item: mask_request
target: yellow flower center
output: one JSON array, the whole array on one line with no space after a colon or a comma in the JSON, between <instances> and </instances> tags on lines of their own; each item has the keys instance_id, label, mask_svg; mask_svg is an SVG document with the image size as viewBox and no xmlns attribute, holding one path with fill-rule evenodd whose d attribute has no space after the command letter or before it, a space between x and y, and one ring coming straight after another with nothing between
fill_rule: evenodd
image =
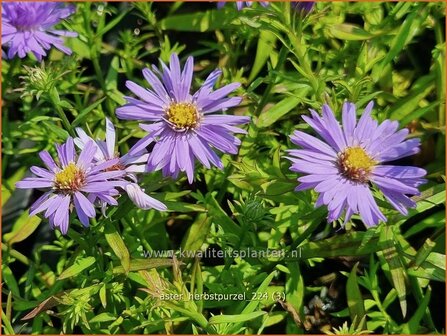
<instances>
[{"instance_id":1,"label":"yellow flower center","mask_svg":"<svg viewBox=\"0 0 447 336\"><path fill-rule=\"evenodd\" d=\"M341 173L345 176L352 180L362 182L367 182L370 173L372 169L378 162L374 160L367 154L363 148L359 147L349 147L339 154L337 162Z\"/></svg>"},{"instance_id":2,"label":"yellow flower center","mask_svg":"<svg viewBox=\"0 0 447 336\"><path fill-rule=\"evenodd\" d=\"M79 190L85 183L85 175L83 171L72 162L71 161L64 169L59 172L55 174L54 183L54 188L61 191L72 192Z\"/></svg>"},{"instance_id":3,"label":"yellow flower center","mask_svg":"<svg viewBox=\"0 0 447 336\"><path fill-rule=\"evenodd\" d=\"M171 123L175 130L182 131L191 129L195 128L200 120L200 116L198 112L197 108L194 104L190 103L173 103L167 108L166 114L167 120Z\"/></svg>"}]
</instances>

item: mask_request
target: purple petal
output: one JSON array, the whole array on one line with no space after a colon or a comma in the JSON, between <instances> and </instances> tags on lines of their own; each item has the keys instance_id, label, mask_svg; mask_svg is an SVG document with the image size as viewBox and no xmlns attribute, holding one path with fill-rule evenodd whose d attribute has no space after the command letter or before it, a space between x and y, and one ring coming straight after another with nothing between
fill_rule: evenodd
<instances>
[{"instance_id":1,"label":"purple petal","mask_svg":"<svg viewBox=\"0 0 447 336\"><path fill-rule=\"evenodd\" d=\"M168 105L170 101L170 97L169 95L166 91L162 83L152 71L147 68L143 70L143 75L146 80L151 86L156 93L158 97L162 100L164 104Z\"/></svg>"},{"instance_id":2,"label":"purple petal","mask_svg":"<svg viewBox=\"0 0 447 336\"><path fill-rule=\"evenodd\" d=\"M115 170L113 171L109 171L100 173L93 175L89 175L86 180L88 184L89 183L99 181L105 181L105 180L117 178L122 177L126 174L124 170Z\"/></svg>"},{"instance_id":3,"label":"purple petal","mask_svg":"<svg viewBox=\"0 0 447 336\"><path fill-rule=\"evenodd\" d=\"M373 174L379 176L386 177L390 177L399 179L414 178L419 178L424 176L428 173L423 169L419 168L410 166L402 166L384 165L374 166Z\"/></svg>"},{"instance_id":4,"label":"purple petal","mask_svg":"<svg viewBox=\"0 0 447 336\"><path fill-rule=\"evenodd\" d=\"M384 188L396 191L405 194L418 195L419 193L418 189L407 185L393 178L377 176L376 175L372 175L371 179L374 183L378 185L379 188Z\"/></svg>"},{"instance_id":5,"label":"purple petal","mask_svg":"<svg viewBox=\"0 0 447 336\"><path fill-rule=\"evenodd\" d=\"M95 193L108 191L111 189L113 189L114 185L112 182L108 181L104 182L96 182L88 183L84 186L81 189L81 191L89 193L89 192L93 192Z\"/></svg>"},{"instance_id":6,"label":"purple petal","mask_svg":"<svg viewBox=\"0 0 447 336\"><path fill-rule=\"evenodd\" d=\"M119 158L115 158L95 165L91 170L88 175L92 175L106 169L111 167L119 163Z\"/></svg>"},{"instance_id":7,"label":"purple petal","mask_svg":"<svg viewBox=\"0 0 447 336\"><path fill-rule=\"evenodd\" d=\"M51 180L54 178L54 173L52 173L47 170L36 166L32 166L30 169L32 173L38 176L46 179Z\"/></svg>"},{"instance_id":8,"label":"purple petal","mask_svg":"<svg viewBox=\"0 0 447 336\"><path fill-rule=\"evenodd\" d=\"M62 194L57 194L56 197L52 198L52 199L49 203L46 211L44 215L47 218L57 211L56 210L60 207L60 205L64 198L64 195Z\"/></svg>"},{"instance_id":9,"label":"purple petal","mask_svg":"<svg viewBox=\"0 0 447 336\"><path fill-rule=\"evenodd\" d=\"M419 145L420 147L420 139L409 139L397 145L389 147L380 153L379 156L383 162L392 161L405 157L417 154L420 150Z\"/></svg>"},{"instance_id":10,"label":"purple petal","mask_svg":"<svg viewBox=\"0 0 447 336\"><path fill-rule=\"evenodd\" d=\"M74 162L75 155L74 142L72 137L69 137L66 142L65 150L66 152L66 157L69 163L72 162Z\"/></svg>"},{"instance_id":11,"label":"purple petal","mask_svg":"<svg viewBox=\"0 0 447 336\"><path fill-rule=\"evenodd\" d=\"M345 139L348 146L352 146L353 144L353 135L356 124L356 109L354 104L349 102L346 102L343 104L342 115L343 130L345 137Z\"/></svg>"},{"instance_id":12,"label":"purple petal","mask_svg":"<svg viewBox=\"0 0 447 336\"><path fill-rule=\"evenodd\" d=\"M113 124L107 117L106 120L106 140L107 148L108 158L113 158L115 154L115 150L116 136L115 129Z\"/></svg>"},{"instance_id":13,"label":"purple petal","mask_svg":"<svg viewBox=\"0 0 447 336\"><path fill-rule=\"evenodd\" d=\"M153 142L156 136L156 134L151 134L146 136L141 139L130 149L129 154L131 155L135 155L145 150L148 145Z\"/></svg>"},{"instance_id":14,"label":"purple petal","mask_svg":"<svg viewBox=\"0 0 447 336\"><path fill-rule=\"evenodd\" d=\"M57 196L52 193L53 192L46 192L40 197L36 200L30 208L29 213L30 216L33 216L47 209L48 206L50 205L53 198Z\"/></svg>"},{"instance_id":15,"label":"purple petal","mask_svg":"<svg viewBox=\"0 0 447 336\"><path fill-rule=\"evenodd\" d=\"M39 178L24 178L23 180L16 183L16 188L23 189L44 188L49 188L53 186L53 181L47 179Z\"/></svg>"},{"instance_id":16,"label":"purple petal","mask_svg":"<svg viewBox=\"0 0 447 336\"><path fill-rule=\"evenodd\" d=\"M82 169L87 169L93 161L97 148L94 142L93 141L89 141L82 150L80 154L77 162L77 166Z\"/></svg>"},{"instance_id":17,"label":"purple petal","mask_svg":"<svg viewBox=\"0 0 447 336\"><path fill-rule=\"evenodd\" d=\"M206 115L203 120L201 124L211 124L218 125L222 124L233 125L245 124L250 122L250 117L246 116L224 115Z\"/></svg>"},{"instance_id":18,"label":"purple petal","mask_svg":"<svg viewBox=\"0 0 447 336\"><path fill-rule=\"evenodd\" d=\"M60 205L56 211L54 217L54 226L59 228L61 231L61 233L65 235L68 231L69 221L69 209L70 199L71 199L70 195L66 195L62 200L60 203Z\"/></svg>"},{"instance_id":19,"label":"purple petal","mask_svg":"<svg viewBox=\"0 0 447 336\"><path fill-rule=\"evenodd\" d=\"M161 202L151 197L144 193L144 192L137 184L133 183L129 183L125 188L126 191L129 197L136 206L142 209L155 209L161 211L167 210L167 207Z\"/></svg>"},{"instance_id":20,"label":"purple petal","mask_svg":"<svg viewBox=\"0 0 447 336\"><path fill-rule=\"evenodd\" d=\"M397 192L395 192L391 190L383 188L381 188L381 190L385 197L395 209L399 211L402 215L407 216L408 212L407 208L415 208L417 204L408 197L407 196Z\"/></svg>"},{"instance_id":21,"label":"purple petal","mask_svg":"<svg viewBox=\"0 0 447 336\"><path fill-rule=\"evenodd\" d=\"M50 171L54 171L53 172L59 169L53 159L49 153L49 152L44 150L39 153L40 158Z\"/></svg>"},{"instance_id":22,"label":"purple petal","mask_svg":"<svg viewBox=\"0 0 447 336\"><path fill-rule=\"evenodd\" d=\"M292 142L306 149L314 150L328 155L336 158L337 154L334 150L325 143L318 139L312 136L300 131L295 131L291 137L290 137Z\"/></svg>"},{"instance_id":23,"label":"purple petal","mask_svg":"<svg viewBox=\"0 0 447 336\"><path fill-rule=\"evenodd\" d=\"M131 81L126 81L126 87L141 99L150 105L154 105L154 107L162 108L166 105L166 101L161 99L155 94L151 91L146 89L135 83Z\"/></svg>"},{"instance_id":24,"label":"purple petal","mask_svg":"<svg viewBox=\"0 0 447 336\"><path fill-rule=\"evenodd\" d=\"M75 192L74 196L75 204L76 206L76 202L78 204L77 208L79 208L89 217L95 217L96 213L93 205L83 194L79 192Z\"/></svg>"}]
</instances>

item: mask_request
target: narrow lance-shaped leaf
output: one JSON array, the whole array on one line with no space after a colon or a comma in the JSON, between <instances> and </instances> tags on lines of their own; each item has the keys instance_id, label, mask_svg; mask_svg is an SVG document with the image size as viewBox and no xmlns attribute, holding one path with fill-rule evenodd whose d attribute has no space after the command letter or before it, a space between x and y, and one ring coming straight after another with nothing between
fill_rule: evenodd
<instances>
[{"instance_id":1,"label":"narrow lance-shaped leaf","mask_svg":"<svg viewBox=\"0 0 447 336\"><path fill-rule=\"evenodd\" d=\"M94 264L96 260L95 258L91 256L91 257L82 258L75 261L73 265L72 265L62 272L58 278L58 280L62 280L67 278L72 277L80 273Z\"/></svg>"},{"instance_id":2,"label":"narrow lance-shaped leaf","mask_svg":"<svg viewBox=\"0 0 447 336\"><path fill-rule=\"evenodd\" d=\"M246 313L248 314L228 315L217 315L210 318L209 321L210 324L231 323L236 323L245 322L257 318L266 314L266 312L262 311L256 311L258 312Z\"/></svg>"},{"instance_id":3,"label":"narrow lance-shaped leaf","mask_svg":"<svg viewBox=\"0 0 447 336\"><path fill-rule=\"evenodd\" d=\"M105 224L105 238L115 254L120 260L120 261L125 273L128 273L130 268L130 255L128 250L120 234L110 220L107 220Z\"/></svg>"},{"instance_id":4,"label":"narrow lance-shaped leaf","mask_svg":"<svg viewBox=\"0 0 447 336\"><path fill-rule=\"evenodd\" d=\"M348 278L346 287L347 299L348 307L350 312L351 320L357 324L362 324L360 325L355 325L355 328L361 328L361 331L365 329L365 322L364 318L365 314L365 310L363 298L358 284L357 275L358 263L356 263L352 269L350 273Z\"/></svg>"},{"instance_id":5,"label":"narrow lance-shaped leaf","mask_svg":"<svg viewBox=\"0 0 447 336\"><path fill-rule=\"evenodd\" d=\"M398 253L394 243L397 239L394 235L393 229L389 226L383 226L380 231L380 237L379 244L381 248L381 251L377 253L380 259L385 272L389 271L393 285L397 292L402 313L405 318L407 312L406 289L405 280L406 282L406 274Z\"/></svg>"}]
</instances>

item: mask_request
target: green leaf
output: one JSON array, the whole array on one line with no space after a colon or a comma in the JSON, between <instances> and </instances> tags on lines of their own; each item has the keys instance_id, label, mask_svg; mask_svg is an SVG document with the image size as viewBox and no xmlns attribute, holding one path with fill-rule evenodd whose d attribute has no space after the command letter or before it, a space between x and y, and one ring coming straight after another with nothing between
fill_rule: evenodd
<instances>
[{"instance_id":1,"label":"green leaf","mask_svg":"<svg viewBox=\"0 0 447 336\"><path fill-rule=\"evenodd\" d=\"M193 251L200 250L202 246L205 241L210 229L211 223L211 218L207 216L208 215L204 213L200 213L196 219L190 227L187 232L183 239L182 244L182 249L186 251Z\"/></svg>"},{"instance_id":2,"label":"green leaf","mask_svg":"<svg viewBox=\"0 0 447 336\"><path fill-rule=\"evenodd\" d=\"M11 246L15 243L20 242L24 240L30 236L36 229L41 222L41 218L37 216L29 216L29 212L25 211L17 220L13 227L13 231L4 235L4 239L7 244Z\"/></svg>"},{"instance_id":3,"label":"green leaf","mask_svg":"<svg viewBox=\"0 0 447 336\"><path fill-rule=\"evenodd\" d=\"M113 273L127 273L130 271L132 272L142 270L147 270L153 268L164 267L168 267L173 265L173 260L166 258L149 258L145 259L134 259L130 260L129 267L126 272L123 266L118 266L113 269Z\"/></svg>"},{"instance_id":4,"label":"green leaf","mask_svg":"<svg viewBox=\"0 0 447 336\"><path fill-rule=\"evenodd\" d=\"M55 135L57 139L61 141L65 141L69 136L69 133L65 130L61 128L50 122L43 121L42 123L49 132Z\"/></svg>"},{"instance_id":5,"label":"green leaf","mask_svg":"<svg viewBox=\"0 0 447 336\"><path fill-rule=\"evenodd\" d=\"M119 69L119 56L114 56L110 64L109 70L106 77L106 89L109 90L116 90L117 88L117 84Z\"/></svg>"},{"instance_id":6,"label":"green leaf","mask_svg":"<svg viewBox=\"0 0 447 336\"><path fill-rule=\"evenodd\" d=\"M403 98L396 102L388 112L389 118L394 120L409 119L405 118L412 114L413 111L418 111L419 104L421 100L425 98L434 88L434 82L435 78L433 74L429 74L431 75L424 76L418 79L408 94Z\"/></svg>"},{"instance_id":7,"label":"green leaf","mask_svg":"<svg viewBox=\"0 0 447 336\"><path fill-rule=\"evenodd\" d=\"M331 36L343 40L366 40L371 39L374 35L364 30L357 26L350 24L342 23L344 24L335 24L328 27L328 31Z\"/></svg>"},{"instance_id":8,"label":"green leaf","mask_svg":"<svg viewBox=\"0 0 447 336\"><path fill-rule=\"evenodd\" d=\"M285 285L286 300L285 301L291 306L298 316L299 319L302 320L302 313L303 303L305 292L304 280L303 279L298 262L294 262L292 263L287 263L288 267L289 274L286 275L286 287ZM296 318L293 313L291 317Z\"/></svg>"},{"instance_id":9,"label":"green leaf","mask_svg":"<svg viewBox=\"0 0 447 336\"><path fill-rule=\"evenodd\" d=\"M209 323L211 324L230 323L237 323L249 321L264 315L267 313L263 311L256 311L258 312L246 313L248 314L228 315L219 315L213 316L209 319Z\"/></svg>"},{"instance_id":10,"label":"green leaf","mask_svg":"<svg viewBox=\"0 0 447 336\"><path fill-rule=\"evenodd\" d=\"M69 267L65 270L59 275L58 280L62 280L67 278L72 277L80 273L86 269L90 267L96 262L96 260L93 256L89 257L78 259L74 262L74 264Z\"/></svg>"},{"instance_id":11,"label":"green leaf","mask_svg":"<svg viewBox=\"0 0 447 336\"><path fill-rule=\"evenodd\" d=\"M408 322L403 325L400 333L405 334L418 334L420 331L420 322L424 315L430 301L431 293L430 287L428 287L425 295L421 303L419 304L417 309L415 313Z\"/></svg>"},{"instance_id":12,"label":"green leaf","mask_svg":"<svg viewBox=\"0 0 447 336\"><path fill-rule=\"evenodd\" d=\"M4 329L5 335L16 335L16 334L11 324L11 322L3 311L3 308L1 312L2 325Z\"/></svg>"},{"instance_id":13,"label":"green leaf","mask_svg":"<svg viewBox=\"0 0 447 336\"><path fill-rule=\"evenodd\" d=\"M407 312L406 291L406 273L398 252L395 245L395 241L399 239L399 237L395 237L394 228L385 225L380 227L380 236L379 245L381 249L377 254L381 261L382 267L385 272L389 272L393 285L397 292L403 317L405 317Z\"/></svg>"},{"instance_id":14,"label":"green leaf","mask_svg":"<svg viewBox=\"0 0 447 336\"><path fill-rule=\"evenodd\" d=\"M269 274L259 287L256 292L261 294L266 292L268 287L276 273L276 271L273 271L273 272ZM245 307L241 312L240 314L248 314L253 313L258 306L260 302L259 300L251 300ZM240 322L237 324L233 325L228 334L234 334L241 326Z\"/></svg>"},{"instance_id":15,"label":"green leaf","mask_svg":"<svg viewBox=\"0 0 447 336\"><path fill-rule=\"evenodd\" d=\"M99 293L100 300L103 307L106 308L107 304L106 288L106 284L102 284L104 285L100 288Z\"/></svg>"},{"instance_id":16,"label":"green leaf","mask_svg":"<svg viewBox=\"0 0 447 336\"><path fill-rule=\"evenodd\" d=\"M207 197L208 212L210 217L212 217L213 221L219 225L226 233L231 234L236 236L240 236L241 232L240 226L235 223L225 212L220 205L210 193ZM237 245L238 240L232 241ZM233 238L226 237L230 240Z\"/></svg>"},{"instance_id":17,"label":"green leaf","mask_svg":"<svg viewBox=\"0 0 447 336\"><path fill-rule=\"evenodd\" d=\"M118 232L116 228L110 220L106 220L104 232L106 240L113 251L120 261L122 266L125 273L128 273L130 269L130 255L128 250L122 238L120 233Z\"/></svg>"},{"instance_id":18,"label":"green leaf","mask_svg":"<svg viewBox=\"0 0 447 336\"><path fill-rule=\"evenodd\" d=\"M84 121L90 113L106 99L106 97L103 97L86 108L82 110L72 123L73 127L74 127L80 124L84 123Z\"/></svg>"},{"instance_id":19,"label":"green leaf","mask_svg":"<svg viewBox=\"0 0 447 336\"><path fill-rule=\"evenodd\" d=\"M248 81L251 82L254 80L269 58L272 52L275 48L275 44L277 39L275 35L270 32L265 30L261 30L259 36L256 54L255 59L252 66Z\"/></svg>"},{"instance_id":20,"label":"green leaf","mask_svg":"<svg viewBox=\"0 0 447 336\"><path fill-rule=\"evenodd\" d=\"M204 12L198 12L191 14L172 15L167 17L159 22L160 29L165 30L187 31L194 32L201 32L214 30L219 29L227 25L232 21L232 17L228 15L222 15L222 12L217 10L212 10Z\"/></svg>"},{"instance_id":21,"label":"green leaf","mask_svg":"<svg viewBox=\"0 0 447 336\"><path fill-rule=\"evenodd\" d=\"M130 10L131 9L126 9L128 10L124 10L117 16L104 27L104 28L97 32L97 37L101 37L102 36L112 29L127 15Z\"/></svg>"},{"instance_id":22,"label":"green leaf","mask_svg":"<svg viewBox=\"0 0 447 336\"><path fill-rule=\"evenodd\" d=\"M5 264L3 264L2 267L2 279L6 284L8 288L13 294L15 297L20 298L20 291L16 280L13 273L9 267Z\"/></svg>"},{"instance_id":23,"label":"green leaf","mask_svg":"<svg viewBox=\"0 0 447 336\"><path fill-rule=\"evenodd\" d=\"M426 240L423 245L417 252L416 256L415 257L415 266L418 267L426 260L434 248L436 244L436 243L429 239L426 239Z\"/></svg>"},{"instance_id":24,"label":"green leaf","mask_svg":"<svg viewBox=\"0 0 447 336\"><path fill-rule=\"evenodd\" d=\"M426 114L435 110L436 107L440 105L440 101L435 101L421 108L417 108L413 111L409 113L405 112L406 115L399 121L401 125L406 125L412 121L412 120L416 120L422 117Z\"/></svg>"},{"instance_id":25,"label":"green leaf","mask_svg":"<svg viewBox=\"0 0 447 336\"><path fill-rule=\"evenodd\" d=\"M299 249L300 258L305 259L318 257L322 258L344 256L356 256L363 255L375 252L378 248L377 244L378 240L378 236L371 237L364 232L353 232L351 233L333 237L319 241L304 243ZM369 239L368 244L362 244L362 242L365 237Z\"/></svg>"},{"instance_id":26,"label":"green leaf","mask_svg":"<svg viewBox=\"0 0 447 336\"><path fill-rule=\"evenodd\" d=\"M419 267L416 266L408 269L407 274L418 277L436 281L445 282L446 259L444 254L437 253L432 251L428 256L420 265ZM416 262L418 261L416 258Z\"/></svg>"},{"instance_id":27,"label":"green leaf","mask_svg":"<svg viewBox=\"0 0 447 336\"><path fill-rule=\"evenodd\" d=\"M258 119L256 125L261 128L270 126L282 117L284 116L299 104L301 100L300 98L293 96L285 98L271 108L267 110L262 112L262 113Z\"/></svg>"},{"instance_id":28,"label":"green leaf","mask_svg":"<svg viewBox=\"0 0 447 336\"><path fill-rule=\"evenodd\" d=\"M360 328L364 331L366 326L364 322L365 310L363 298L358 284L357 275L358 261L352 269L349 275L347 282L346 288L348 308L349 308L350 316L352 321L359 321L360 324L362 320L363 321L362 325L354 325L354 329Z\"/></svg>"},{"instance_id":29,"label":"green leaf","mask_svg":"<svg viewBox=\"0 0 447 336\"><path fill-rule=\"evenodd\" d=\"M188 203L184 202L176 201L163 201L163 203L167 206L168 210L169 211L185 213L192 212L204 212L207 210L201 205Z\"/></svg>"},{"instance_id":30,"label":"green leaf","mask_svg":"<svg viewBox=\"0 0 447 336\"><path fill-rule=\"evenodd\" d=\"M12 195L10 189L14 190L15 188L15 183L22 179L25 174L26 170L26 168L24 167L20 167L13 173L14 174L2 183L7 184L8 188L2 184L1 202L2 206L2 208Z\"/></svg>"},{"instance_id":31,"label":"green leaf","mask_svg":"<svg viewBox=\"0 0 447 336\"><path fill-rule=\"evenodd\" d=\"M94 316L91 320L88 321L91 323L99 323L104 322L115 321L117 318L118 317L108 312L103 312L98 315Z\"/></svg>"},{"instance_id":32,"label":"green leaf","mask_svg":"<svg viewBox=\"0 0 447 336\"><path fill-rule=\"evenodd\" d=\"M411 41L413 37L421 27L422 23L426 18L428 14L427 10L422 11L413 9L407 17L401 26L391 45L390 49L383 61L378 66L374 68L373 75L374 81L378 80L386 66L388 66L394 59L403 49L407 43Z\"/></svg>"}]
</instances>

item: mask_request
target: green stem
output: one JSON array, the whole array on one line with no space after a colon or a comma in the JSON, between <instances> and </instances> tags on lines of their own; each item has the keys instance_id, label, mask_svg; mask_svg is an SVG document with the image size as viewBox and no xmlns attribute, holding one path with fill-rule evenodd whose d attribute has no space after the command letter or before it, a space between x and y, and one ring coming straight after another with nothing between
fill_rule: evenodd
<instances>
[{"instance_id":1,"label":"green stem","mask_svg":"<svg viewBox=\"0 0 447 336\"><path fill-rule=\"evenodd\" d=\"M441 83L438 85L437 90L438 99L442 102L439 104L438 111L438 121L441 126L445 125L445 53L442 53L443 57L438 56L438 62L439 70L440 74L438 79ZM444 36L443 29L438 19L434 18L435 22L434 29L437 45L441 46L444 42Z\"/></svg>"},{"instance_id":2,"label":"green stem","mask_svg":"<svg viewBox=\"0 0 447 336\"><path fill-rule=\"evenodd\" d=\"M325 213L326 211L325 207L320 207L313 211L312 215L316 216L316 219L312 221L306 229L298 237L291 245L289 251L295 250L295 249L299 247L299 245L311 235L320 224L321 222L321 215Z\"/></svg>"},{"instance_id":3,"label":"green stem","mask_svg":"<svg viewBox=\"0 0 447 336\"><path fill-rule=\"evenodd\" d=\"M293 47L291 51L295 57L297 61L302 67L305 74L308 80L314 91L314 95L318 95L319 84L310 64L307 60L305 56L305 52L308 48L302 44L302 28L303 28L301 19L299 20L296 29L291 25L288 25L288 36L291 43Z\"/></svg>"},{"instance_id":4,"label":"green stem","mask_svg":"<svg viewBox=\"0 0 447 336\"><path fill-rule=\"evenodd\" d=\"M105 80L102 71L99 61L99 58L98 53L96 48L95 50L96 42L94 47L93 45L92 48L92 61L96 76L101 88L101 89L106 97L105 103L108 111L109 111L109 115L114 123L115 123L119 122L115 114L115 110L114 107L111 102L111 98L110 98Z\"/></svg>"},{"instance_id":5,"label":"green stem","mask_svg":"<svg viewBox=\"0 0 447 336\"><path fill-rule=\"evenodd\" d=\"M124 217L120 219L124 225L125 226L129 226L132 230L137 236L141 241L142 244L146 251L153 251L152 247L150 245L146 239L143 234L139 229L133 222L132 220L127 221Z\"/></svg>"},{"instance_id":6,"label":"green stem","mask_svg":"<svg viewBox=\"0 0 447 336\"><path fill-rule=\"evenodd\" d=\"M76 136L74 132L73 128L66 115L63 109L61 108L60 103L60 98L56 88L53 88L50 92L48 96L50 101L54 107L59 117L60 117L65 129L69 132L71 136L75 137Z\"/></svg>"},{"instance_id":7,"label":"green stem","mask_svg":"<svg viewBox=\"0 0 447 336\"><path fill-rule=\"evenodd\" d=\"M214 327L210 325L209 324L207 320L202 314L195 312L193 312L189 310L167 301L163 301L163 306L165 306L182 314L192 319L209 334L216 334L216 331Z\"/></svg>"},{"instance_id":8,"label":"green stem","mask_svg":"<svg viewBox=\"0 0 447 336\"><path fill-rule=\"evenodd\" d=\"M235 251L236 251L240 250L246 235L248 231L248 226L245 220L241 219L241 225L242 229L241 233L240 238L237 245L236 244ZM234 260L234 258L232 258L230 262L226 262L225 267L224 265L224 270L228 270L231 266ZM224 273L219 273L222 274Z\"/></svg>"},{"instance_id":9,"label":"green stem","mask_svg":"<svg viewBox=\"0 0 447 336\"><path fill-rule=\"evenodd\" d=\"M20 59L16 57L11 62L7 74L7 79L3 85L2 93L5 93L7 88L9 88L14 76L14 72L20 64ZM2 122L2 129L3 137L10 140L10 135L11 127L9 121L9 110L5 105L3 109ZM8 161L9 157L8 155L4 155L2 159L2 176L4 176L8 165ZM8 151L13 151L13 145L12 141L3 141L4 145ZM4 103L8 100L3 99Z\"/></svg>"},{"instance_id":10,"label":"green stem","mask_svg":"<svg viewBox=\"0 0 447 336\"><path fill-rule=\"evenodd\" d=\"M265 91L264 92L260 102L256 109L255 114L255 116L259 116L263 109L267 103L270 97L270 94L275 84L275 80L274 78L270 78L268 85ZM279 70L283 65L285 61L287 56L288 50L284 45L280 50L277 63L274 69L275 72Z\"/></svg>"},{"instance_id":11,"label":"green stem","mask_svg":"<svg viewBox=\"0 0 447 336\"><path fill-rule=\"evenodd\" d=\"M6 334L12 335L16 334L12 326L10 321L6 315L3 311L3 309L2 308L1 314L1 318L2 320L5 333Z\"/></svg>"},{"instance_id":12,"label":"green stem","mask_svg":"<svg viewBox=\"0 0 447 336\"><path fill-rule=\"evenodd\" d=\"M28 258L24 255L17 251L13 249L10 249L7 244L2 244L2 251L6 253L9 253L10 256L13 257L19 261L26 265L30 265L30 262ZM5 258L5 256L3 256L3 261Z\"/></svg>"},{"instance_id":13,"label":"green stem","mask_svg":"<svg viewBox=\"0 0 447 336\"><path fill-rule=\"evenodd\" d=\"M423 293L421 288L416 277L410 276L409 277L410 282L412 289L413 287L413 292L416 299L416 303L417 302L419 306L423 300ZM424 321L427 323L431 330L437 332L437 330L436 326L435 326L431 316L429 307L427 307L424 313Z\"/></svg>"},{"instance_id":14,"label":"green stem","mask_svg":"<svg viewBox=\"0 0 447 336\"><path fill-rule=\"evenodd\" d=\"M249 123L248 132L247 136L243 139L239 152L236 157L235 161L240 161L240 158L245 156L251 148L258 134L258 129L253 123ZM254 114L255 116L259 116L263 109L267 103L270 97L270 93L274 86L275 82L273 78L271 78L268 85ZM228 176L232 174L234 170L234 165L230 165L225 171L224 181L219 189L218 195L216 197L217 202L221 204L226 191L229 184ZM287 54L287 49L284 45L280 51L277 63L275 67L275 71L279 70L285 62Z\"/></svg>"}]
</instances>

